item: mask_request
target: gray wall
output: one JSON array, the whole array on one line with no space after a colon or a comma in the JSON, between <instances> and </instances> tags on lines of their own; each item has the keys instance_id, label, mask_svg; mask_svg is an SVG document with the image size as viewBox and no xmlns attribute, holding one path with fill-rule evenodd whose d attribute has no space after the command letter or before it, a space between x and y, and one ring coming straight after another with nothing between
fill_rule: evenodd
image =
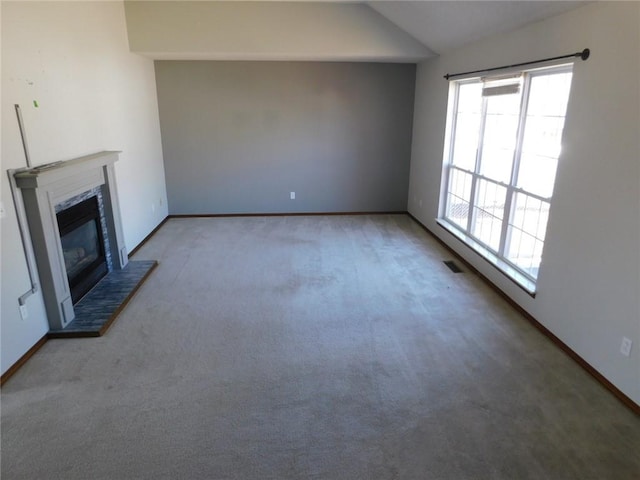
<instances>
[{"instance_id":1,"label":"gray wall","mask_svg":"<svg viewBox=\"0 0 640 480\"><path fill-rule=\"evenodd\" d=\"M170 214L308 212L365 211L405 211L407 206L415 78L415 64L269 62L155 61L155 66L169 207ZM290 200L290 191L296 191L296 200Z\"/></svg>"}]
</instances>

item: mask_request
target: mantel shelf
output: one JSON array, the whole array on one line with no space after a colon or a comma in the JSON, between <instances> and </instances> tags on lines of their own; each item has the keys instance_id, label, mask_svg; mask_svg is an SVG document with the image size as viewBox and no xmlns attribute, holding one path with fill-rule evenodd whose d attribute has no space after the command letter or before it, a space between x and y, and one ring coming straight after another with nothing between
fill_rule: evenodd
<instances>
[{"instance_id":1,"label":"mantel shelf","mask_svg":"<svg viewBox=\"0 0 640 480\"><path fill-rule=\"evenodd\" d=\"M104 151L76 158L70 160L54 162L20 170L16 170L14 174L18 188L36 188L61 179L69 175L71 170L74 174L88 171L115 163L118 159L119 151Z\"/></svg>"}]
</instances>

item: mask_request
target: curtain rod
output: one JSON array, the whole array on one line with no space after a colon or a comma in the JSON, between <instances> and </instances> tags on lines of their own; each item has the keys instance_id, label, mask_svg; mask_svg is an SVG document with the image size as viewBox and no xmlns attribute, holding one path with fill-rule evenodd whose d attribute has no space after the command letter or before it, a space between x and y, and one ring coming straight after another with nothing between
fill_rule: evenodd
<instances>
[{"instance_id":1,"label":"curtain rod","mask_svg":"<svg viewBox=\"0 0 640 480\"><path fill-rule=\"evenodd\" d=\"M463 76L478 73L484 73L493 71L538 64L562 59L576 57L580 57L583 61L588 59L590 55L590 50L586 47L583 51L565 55L520 63L509 65L465 72L444 75L444 78L448 80L454 77Z\"/></svg>"}]
</instances>

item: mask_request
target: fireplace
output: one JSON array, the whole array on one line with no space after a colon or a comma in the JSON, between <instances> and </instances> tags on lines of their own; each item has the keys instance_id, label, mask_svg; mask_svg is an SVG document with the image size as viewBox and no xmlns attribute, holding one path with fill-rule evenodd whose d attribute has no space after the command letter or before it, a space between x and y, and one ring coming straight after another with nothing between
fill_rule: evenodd
<instances>
[{"instance_id":1,"label":"fireplace","mask_svg":"<svg viewBox=\"0 0 640 480\"><path fill-rule=\"evenodd\" d=\"M100 222L100 211L97 197L93 196L57 213L57 220L60 236L64 262L71 294L72 303L76 304L108 271L108 267L105 252L104 239Z\"/></svg>"},{"instance_id":2,"label":"fireplace","mask_svg":"<svg viewBox=\"0 0 640 480\"><path fill-rule=\"evenodd\" d=\"M117 193L114 164L117 160L119 152L105 151L79 158L11 172L21 193L35 258L49 324L52 331L62 330L74 320L76 304L81 305L80 299L108 272L122 271L129 262L123 235Z\"/></svg>"}]
</instances>

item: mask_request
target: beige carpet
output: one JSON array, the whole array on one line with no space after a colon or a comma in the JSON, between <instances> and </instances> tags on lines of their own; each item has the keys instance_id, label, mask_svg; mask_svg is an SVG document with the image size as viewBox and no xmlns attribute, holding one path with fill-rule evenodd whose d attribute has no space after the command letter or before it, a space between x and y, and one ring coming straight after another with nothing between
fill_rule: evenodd
<instances>
[{"instance_id":1,"label":"beige carpet","mask_svg":"<svg viewBox=\"0 0 640 480\"><path fill-rule=\"evenodd\" d=\"M441 262L451 257L405 215L171 219L136 256L136 260L157 259L161 263L104 338L50 341L2 388L2 479L279 479L454 479L581 479L637 480L640 476L640 420L470 273L454 274Z\"/></svg>"}]
</instances>

